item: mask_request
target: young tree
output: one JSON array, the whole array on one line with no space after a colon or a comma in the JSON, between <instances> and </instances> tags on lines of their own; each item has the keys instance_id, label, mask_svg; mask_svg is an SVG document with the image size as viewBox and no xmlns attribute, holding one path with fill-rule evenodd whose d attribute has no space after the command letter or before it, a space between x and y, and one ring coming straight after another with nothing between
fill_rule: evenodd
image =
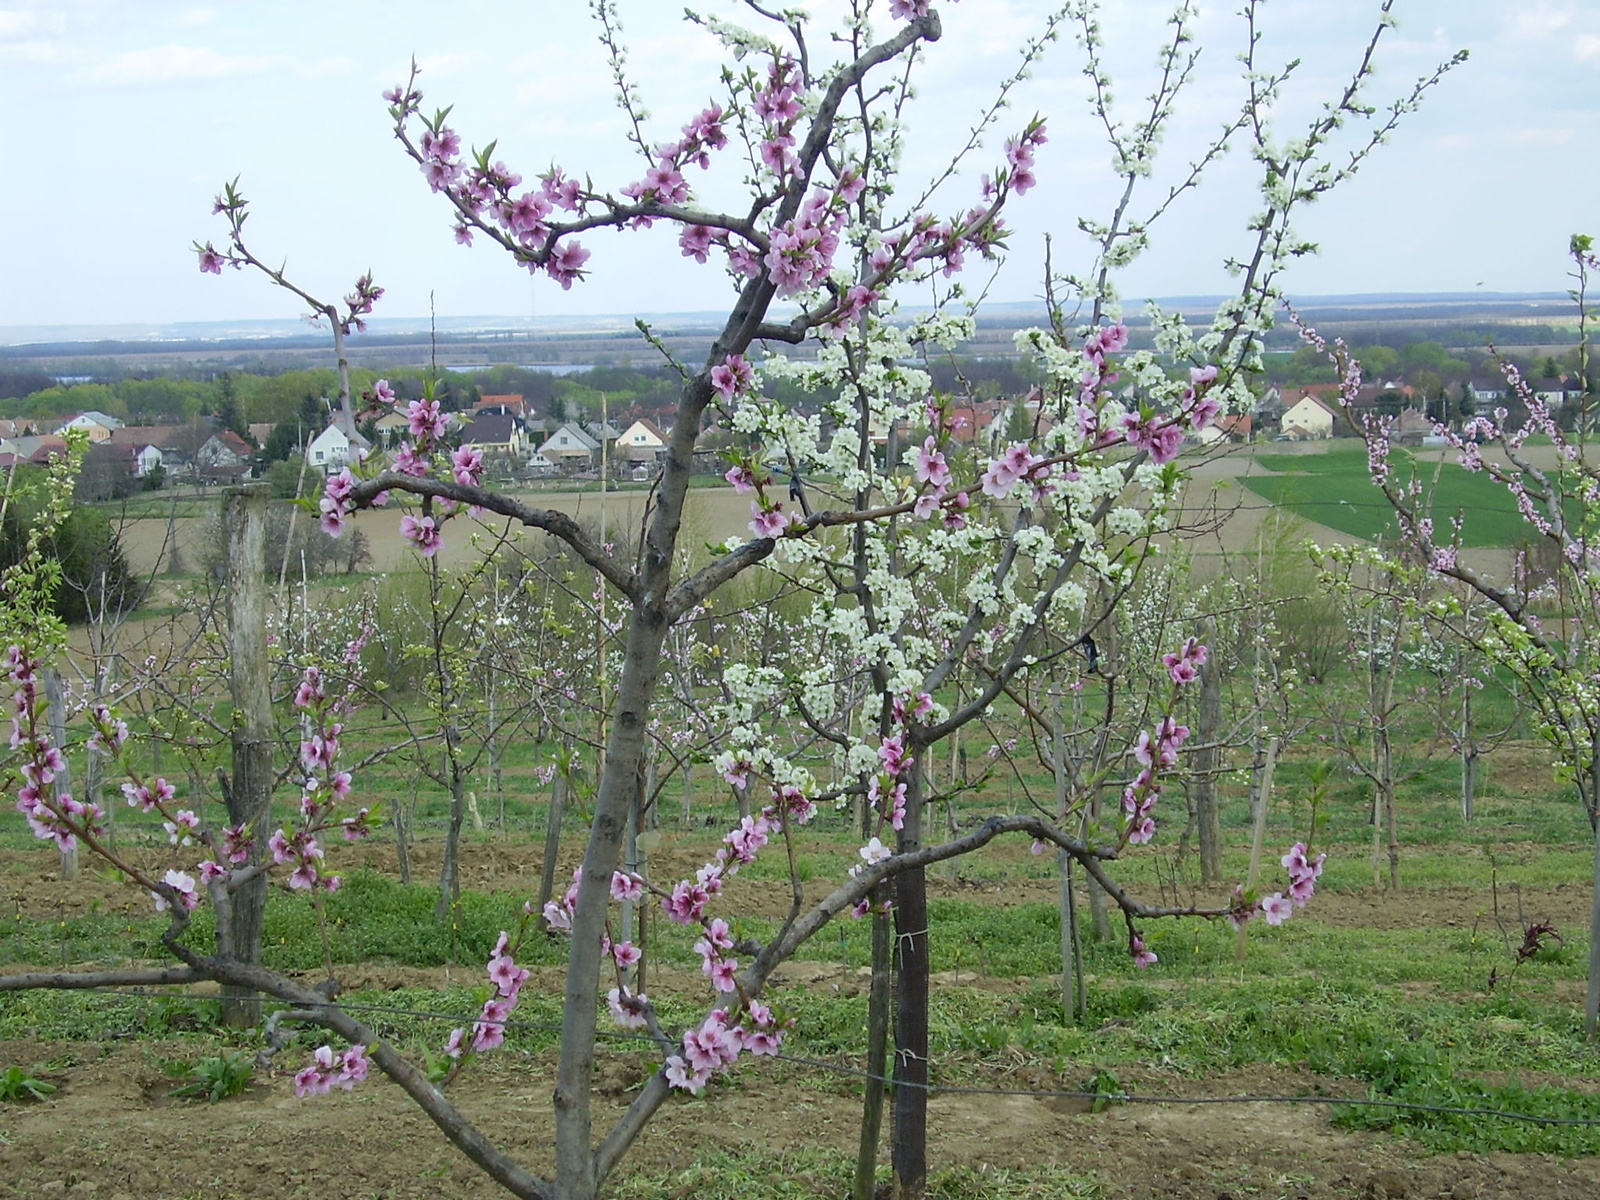
<instances>
[{"instance_id":1,"label":"young tree","mask_svg":"<svg viewBox=\"0 0 1600 1200\"><path fill-rule=\"evenodd\" d=\"M1534 555L1519 555L1511 578L1497 577L1464 561L1461 551L1464 513L1432 512L1421 472L1405 470L1393 453L1392 427L1380 420L1362 424L1374 480L1395 509L1407 558L1435 575L1459 584L1485 603L1486 615L1449 592L1432 600L1428 615L1509 674L1529 703L1565 777L1571 781L1597 835L1585 1025L1590 1037L1600 1034L1600 690L1600 572L1595 550L1600 533L1600 473L1581 423L1570 435L1559 427L1553 413L1508 360L1500 363L1512 399L1527 415L1513 422L1505 406L1465 422L1459 432L1436 426L1458 464L1502 484L1513 499L1550 570L1540 578L1529 571ZM1581 376L1587 376L1588 283L1600 264L1589 236L1575 234L1570 241L1574 298L1579 314ZM1361 381L1361 368L1343 349L1307 329L1305 339L1337 364L1347 404ZM1554 450L1547 458L1536 447L1539 438L1548 438ZM1579 408L1586 412L1592 400L1586 393Z\"/></svg>"}]
</instances>

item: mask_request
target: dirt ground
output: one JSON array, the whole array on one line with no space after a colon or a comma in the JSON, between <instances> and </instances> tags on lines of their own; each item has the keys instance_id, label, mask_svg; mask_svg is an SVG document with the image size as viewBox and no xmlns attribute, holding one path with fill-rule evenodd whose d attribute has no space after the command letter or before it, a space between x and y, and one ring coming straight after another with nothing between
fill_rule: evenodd
<instances>
[{"instance_id":1,"label":"dirt ground","mask_svg":"<svg viewBox=\"0 0 1600 1200\"><path fill-rule=\"evenodd\" d=\"M0 1197L68 1196L101 1200L167 1200L488 1198L502 1194L438 1136L400 1090L377 1076L350 1093L297 1101L287 1074L304 1050L285 1052L281 1071L260 1075L246 1094L213 1107L172 1100L164 1061L196 1055L195 1043L72 1042L0 1041L0 1064L45 1065L41 1076L61 1089L42 1104L0 1106ZM932 1166L1026 1170L1049 1164L1101 1180L1107 1200L1246 1200L1378 1200L1396 1198L1591 1200L1600 1194L1600 1158L1567 1160L1541 1155L1428 1154L1400 1138L1335 1128L1326 1107L1257 1103L1198 1106L1131 1104L1092 1114L1079 1099L942 1093L930 1101ZM746 1061L701 1100L673 1099L626 1161L621 1178L674 1174L710 1148L736 1153L753 1146L776 1154L818 1145L846 1159L853 1151L859 1101L849 1080L794 1064ZM452 1094L490 1137L535 1170L548 1170L553 1058L509 1053L485 1057ZM1463 928L1482 918L1483 892L1463 886L1417 890L1412 904L1396 907L1380 893L1326 891L1305 919L1370 927ZM1123 1085L1148 1095L1289 1095L1317 1087L1331 1095L1354 1094L1352 1081L1314 1078L1292 1068L1263 1066L1193 1081L1153 1072L1123 1072ZM69 887L46 879L49 863L36 854L0 854L0 878L17 912L58 915L126 901L117 885L90 876ZM538 865L526 846L468 843L463 866L466 886L535 889ZM438 986L468 982L461 969L365 965L337 968L347 989ZM1055 897L1049 880L987 880L931 879L932 894L1007 904ZM597 1101L606 1113L620 1112L649 1069L642 1056L603 1051L596 1078ZM987 1086L1032 1091L1075 1091L1083 1080L1020 1057L992 1069ZM1522 889L1522 904L1561 923L1580 923L1589 903L1586 888L1576 885ZM835 963L794 962L773 983L855 994L866 982ZM1027 982L963 972L936 976L935 986L1014 990ZM788 902L782 884L761 888L756 909L782 911ZM393 870L393 849L375 844L356 851L374 867ZM562 984L558 969L538 968L528 986L555 993ZM698 863L704 848L687 840L661 857ZM690 973L668 970L662 986L692 988ZM425 844L415 865L424 878L435 866Z\"/></svg>"},{"instance_id":2,"label":"dirt ground","mask_svg":"<svg viewBox=\"0 0 1600 1200\"><path fill-rule=\"evenodd\" d=\"M483 1200L503 1194L437 1135L399 1089L375 1077L350 1093L297 1101L286 1073L256 1082L245 1095L211 1106L172 1101L160 1062L177 1048L155 1045L0 1042L0 1061L62 1063L49 1076L61 1089L46 1102L0 1110L0 1196L59 1196L116 1200L311 1200ZM1450 1200L1590 1200L1600 1193L1600 1160L1501 1154L1420 1155L1411 1144L1379 1134L1345 1132L1332 1126L1324 1107L1259 1103L1221 1106L1122 1105L1094 1115L1078 1100L940 1094L929 1101L932 1168L961 1165L977 1171L1058 1165L1102 1180L1105 1196L1137 1200L1446 1198ZM753 1145L778 1154L812 1145L850 1156L860 1103L836 1085L813 1086L786 1067L750 1064L704 1098L671 1100L626 1160L623 1174L658 1175L683 1169L710 1146L735 1154ZM549 1056L485 1058L452 1095L493 1140L535 1170L548 1170L552 1131L548 1112L553 1070ZM1204 1094L1287 1094L1313 1082L1293 1072L1255 1069L1204 1080ZM611 1055L600 1062L596 1092L602 1120L621 1110L644 1075L641 1061ZM1040 1090L1076 1086L1038 1073L996 1085ZM1175 1094L1172 1083L1124 1079L1138 1090Z\"/></svg>"}]
</instances>

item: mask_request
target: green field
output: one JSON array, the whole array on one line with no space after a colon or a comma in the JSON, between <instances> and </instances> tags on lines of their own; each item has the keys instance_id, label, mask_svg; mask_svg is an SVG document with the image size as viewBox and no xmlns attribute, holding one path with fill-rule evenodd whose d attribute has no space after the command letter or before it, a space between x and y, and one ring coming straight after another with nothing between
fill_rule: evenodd
<instances>
[{"instance_id":1,"label":"green field","mask_svg":"<svg viewBox=\"0 0 1600 1200\"><path fill-rule=\"evenodd\" d=\"M1347 447L1340 445L1318 454L1289 455L1263 454L1255 457L1255 465L1274 474L1240 476L1244 487L1305 519L1365 540L1390 539L1399 533L1391 506L1371 480L1364 446L1358 443ZM1462 519L1462 545L1469 547L1509 547L1527 539L1530 531L1507 490L1484 474L1469 472L1454 464L1417 460L1406 451L1396 450L1397 469L1403 480L1411 470L1420 474L1437 528L1447 533L1451 522L1459 513Z\"/></svg>"}]
</instances>

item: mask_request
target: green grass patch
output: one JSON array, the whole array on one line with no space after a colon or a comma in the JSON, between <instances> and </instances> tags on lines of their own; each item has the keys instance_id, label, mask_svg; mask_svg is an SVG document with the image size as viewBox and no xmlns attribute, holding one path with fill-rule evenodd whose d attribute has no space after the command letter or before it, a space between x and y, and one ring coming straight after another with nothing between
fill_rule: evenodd
<instances>
[{"instance_id":1,"label":"green grass patch","mask_svg":"<svg viewBox=\"0 0 1600 1200\"><path fill-rule=\"evenodd\" d=\"M1398 531L1391 505L1371 480L1364 446L1335 447L1321 453L1298 455L1258 455L1254 462L1275 475L1242 475L1241 484L1274 504L1288 509L1300 517L1365 540L1396 537ZM1395 464L1401 480L1413 471L1423 482L1427 505L1442 530L1459 513L1462 518L1462 542L1469 547L1506 547L1529 537L1530 531L1507 490L1481 473L1468 472L1456 464L1419 461L1404 450L1395 449Z\"/></svg>"}]
</instances>

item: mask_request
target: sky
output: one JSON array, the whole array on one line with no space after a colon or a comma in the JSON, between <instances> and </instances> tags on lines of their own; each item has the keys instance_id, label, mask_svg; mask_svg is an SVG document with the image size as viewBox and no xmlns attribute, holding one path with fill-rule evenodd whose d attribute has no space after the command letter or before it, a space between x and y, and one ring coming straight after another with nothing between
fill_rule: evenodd
<instances>
[{"instance_id":1,"label":"sky","mask_svg":"<svg viewBox=\"0 0 1600 1200\"><path fill-rule=\"evenodd\" d=\"M553 163L613 190L641 176L587 4L580 1L251 0L202 6L153 0L0 0L0 107L12 114L15 149L0 200L0 326L113 325L296 317L299 302L252 274L201 275L190 245L225 234L209 203L223 181L236 177L251 203L250 246L316 295L341 295L369 267L386 290L379 316L450 316L714 311L732 295L722 271L683 259L670 232L588 234L592 276L569 291L529 275L483 239L471 250L453 243L448 209L394 142L381 90L400 82L415 55L427 107L448 105L465 144L498 140L497 155L530 179ZM1395 0L1396 25L1381 40L1368 98L1383 105L1460 48L1471 52L1351 181L1302 213L1296 228L1322 248L1286 279L1292 294L1563 290L1569 234L1600 229L1600 3L1584 0ZM1012 250L999 271L969 270L968 285L1006 302L1040 296L1046 235L1058 270L1087 264L1079 217L1104 218L1114 195L1109 152L1088 113L1083 52L1069 33L1050 48L979 153L937 195L934 208L953 213L969 206L1006 133L1038 111L1050 121L1035 188L1011 207ZM921 64L903 168L908 187L941 169L1052 7L1037 0L938 0L946 31ZM1230 284L1222 262L1246 247L1245 223L1259 208L1249 154L1237 149L1152 229L1152 250L1120 277L1124 297L1222 294ZM1269 0L1261 6L1259 54L1270 63L1301 60L1272 124L1286 138L1345 84L1370 33L1378 4L1364 0ZM650 112L649 139L664 142L719 92L720 47L673 2L618 0L632 75ZM1153 203L1243 100L1237 2L1202 3L1196 28L1202 56L1142 202ZM1108 0L1101 18L1115 96L1134 105L1153 86L1157 41L1172 0ZM728 195L740 174L733 159L692 181L708 196ZM758 22L735 0L697 0L706 13ZM820 25L845 0L809 4ZM819 56L829 47L821 28L810 39Z\"/></svg>"}]
</instances>

